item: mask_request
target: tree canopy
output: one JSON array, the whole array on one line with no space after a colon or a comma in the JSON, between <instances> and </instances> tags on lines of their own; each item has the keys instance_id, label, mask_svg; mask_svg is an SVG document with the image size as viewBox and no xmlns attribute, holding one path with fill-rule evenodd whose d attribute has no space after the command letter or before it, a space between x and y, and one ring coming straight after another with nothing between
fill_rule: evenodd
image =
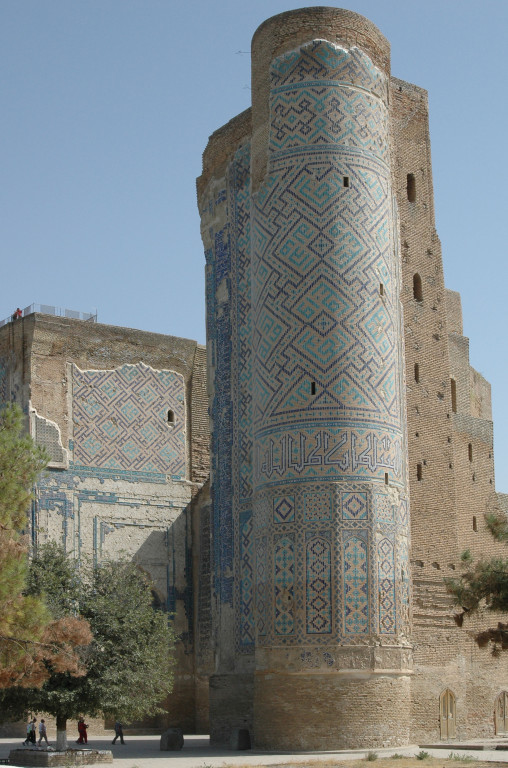
<instances>
[{"instance_id":1,"label":"tree canopy","mask_svg":"<svg viewBox=\"0 0 508 768\"><path fill-rule=\"evenodd\" d=\"M75 645L89 642L90 638L86 623L70 616L55 621L40 596L24 593L28 567L28 541L23 532L27 527L27 513L32 497L33 484L49 460L46 452L35 444L24 429L23 414L19 406L10 403L0 411L0 688L11 685L38 686L48 677L47 660L54 668L74 674L81 674L79 658L74 652Z\"/></svg>"},{"instance_id":2,"label":"tree canopy","mask_svg":"<svg viewBox=\"0 0 508 768\"><path fill-rule=\"evenodd\" d=\"M456 615L456 622L462 627L464 617L469 613L477 613L483 606L490 612L508 612L508 557L485 558L474 562L469 549L462 554L462 562L465 569L459 578L447 580L447 587L450 593L454 595L456 601L462 608L462 612ZM475 639L480 648L492 643L493 653L508 649L508 624L500 621L496 625L476 633ZM504 516L491 514L486 516L486 521L490 531L496 540L503 542L508 542L508 519Z\"/></svg>"},{"instance_id":3,"label":"tree canopy","mask_svg":"<svg viewBox=\"0 0 508 768\"><path fill-rule=\"evenodd\" d=\"M49 663L50 675L40 689L29 690L13 687L0 693L0 705L14 717L29 706L31 710L47 712L57 717L57 730L65 730L66 720L81 715L113 717L128 721L165 711L160 704L171 691L173 679L174 636L167 613L154 609L151 585L145 574L130 562L103 563L97 566L84 564L79 568L53 543L42 548L31 563L27 594L35 597L43 594L53 615L63 618L75 615L87 620L93 634L92 641L80 654L87 673L80 677L55 669Z\"/></svg>"}]
</instances>

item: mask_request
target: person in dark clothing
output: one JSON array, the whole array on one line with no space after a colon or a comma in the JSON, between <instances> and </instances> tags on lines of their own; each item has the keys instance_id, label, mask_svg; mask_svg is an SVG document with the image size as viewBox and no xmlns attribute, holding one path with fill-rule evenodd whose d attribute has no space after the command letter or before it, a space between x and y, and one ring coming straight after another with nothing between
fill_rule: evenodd
<instances>
[{"instance_id":1,"label":"person in dark clothing","mask_svg":"<svg viewBox=\"0 0 508 768\"><path fill-rule=\"evenodd\" d=\"M80 717L78 721L78 729L79 737L77 743L83 744L83 743L87 744L87 731L88 725L84 723L84 718Z\"/></svg>"},{"instance_id":2,"label":"person in dark clothing","mask_svg":"<svg viewBox=\"0 0 508 768\"><path fill-rule=\"evenodd\" d=\"M111 744L115 744L116 741L119 737L120 739L121 744L125 744L123 733L123 727L121 722L117 721L116 721L114 726L115 732L115 736Z\"/></svg>"}]
</instances>

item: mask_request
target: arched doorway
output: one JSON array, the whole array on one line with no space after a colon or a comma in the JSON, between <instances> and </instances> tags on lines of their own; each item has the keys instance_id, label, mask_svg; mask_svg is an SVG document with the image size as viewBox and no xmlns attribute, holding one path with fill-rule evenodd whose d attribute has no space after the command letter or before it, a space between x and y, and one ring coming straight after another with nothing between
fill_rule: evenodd
<instances>
[{"instance_id":1,"label":"arched doorway","mask_svg":"<svg viewBox=\"0 0 508 768\"><path fill-rule=\"evenodd\" d=\"M502 691L496 699L495 710L495 731L496 735L508 733L508 691Z\"/></svg>"},{"instance_id":2,"label":"arched doorway","mask_svg":"<svg viewBox=\"0 0 508 768\"><path fill-rule=\"evenodd\" d=\"M456 734L456 697L450 689L446 689L440 696L440 738L443 740L455 738Z\"/></svg>"}]
</instances>

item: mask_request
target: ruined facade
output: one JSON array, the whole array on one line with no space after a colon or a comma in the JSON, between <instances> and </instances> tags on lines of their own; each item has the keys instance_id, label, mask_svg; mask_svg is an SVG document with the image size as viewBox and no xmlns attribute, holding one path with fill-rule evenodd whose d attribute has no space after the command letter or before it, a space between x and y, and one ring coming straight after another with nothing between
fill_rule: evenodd
<instances>
[{"instance_id":1,"label":"ruined facade","mask_svg":"<svg viewBox=\"0 0 508 768\"><path fill-rule=\"evenodd\" d=\"M211 740L225 743L233 727L248 727L257 746L273 749L371 747L504 732L508 670L455 625L443 578L457 573L461 551L469 547L475 556L501 551L485 528L484 513L501 510L503 499L495 493L489 384L469 366L467 339L463 336L459 295L445 290L439 239L435 231L426 91L390 76L390 45L373 24L355 13L331 8L309 8L274 16L259 27L252 42L252 107L210 136L197 188L207 268L208 365L212 432L211 479L215 672L210 681Z\"/></svg>"},{"instance_id":2,"label":"ruined facade","mask_svg":"<svg viewBox=\"0 0 508 768\"><path fill-rule=\"evenodd\" d=\"M174 691L168 704L168 715L143 724L158 729L174 722L189 732L207 729L208 680L195 673L195 621L199 591L193 580L194 559L199 555L201 525L207 532L209 459L206 384L206 350L194 341L42 314L34 313L0 328L0 402L17 401L26 412L32 437L46 448L52 460L36 488L29 527L34 547L49 540L58 541L73 558L92 557L95 562L129 556L154 580L154 601L173 615L179 641Z\"/></svg>"},{"instance_id":3,"label":"ruined facade","mask_svg":"<svg viewBox=\"0 0 508 768\"><path fill-rule=\"evenodd\" d=\"M37 486L29 525L33 545L56 539L77 559L86 554L98 562L128 555L153 577L155 601L172 613L179 638L176 683L165 717L146 722L145 727L181 726L186 732L210 732L213 743L228 744L236 729L247 729L257 748L330 749L419 743L508 733L508 674L505 661L476 646L470 634L485 618L458 628L443 579L459 572L461 551L469 547L474 557L504 552L486 530L484 514L508 510L508 496L495 493L490 385L470 365L458 294L445 289L439 239L435 231L426 91L391 76L389 43L367 19L344 10L311 8L275 16L260 27L252 40L253 106L210 136L197 191L206 257L207 349L189 340L32 312L0 327L0 402L16 401L23 407L32 437L47 448L52 461Z\"/></svg>"}]
</instances>

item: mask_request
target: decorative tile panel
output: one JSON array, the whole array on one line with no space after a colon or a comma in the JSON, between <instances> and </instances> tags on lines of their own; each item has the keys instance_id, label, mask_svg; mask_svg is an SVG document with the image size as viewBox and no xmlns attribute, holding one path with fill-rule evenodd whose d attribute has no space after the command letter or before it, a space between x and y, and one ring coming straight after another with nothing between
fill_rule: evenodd
<instances>
[{"instance_id":1,"label":"decorative tile panel","mask_svg":"<svg viewBox=\"0 0 508 768\"><path fill-rule=\"evenodd\" d=\"M294 628L294 592L295 570L295 551L294 542L290 537L284 536L275 540L274 545L274 606L275 610L274 625L276 635L292 635Z\"/></svg>"},{"instance_id":2,"label":"decorative tile panel","mask_svg":"<svg viewBox=\"0 0 508 768\"><path fill-rule=\"evenodd\" d=\"M368 517L367 493L361 493L341 492L341 502L342 520L366 520Z\"/></svg>"},{"instance_id":3,"label":"decorative tile panel","mask_svg":"<svg viewBox=\"0 0 508 768\"><path fill-rule=\"evenodd\" d=\"M74 463L84 466L169 474L175 477L185 477L185 424L184 381L181 375L169 370L155 370L143 364L126 365L113 370L80 370L76 365L72 365L73 451ZM167 416L172 411L172 417Z\"/></svg>"},{"instance_id":4,"label":"decorative tile panel","mask_svg":"<svg viewBox=\"0 0 508 768\"><path fill-rule=\"evenodd\" d=\"M314 522L326 520L330 520L332 516L332 497L330 491L312 491L304 494L304 519L309 522Z\"/></svg>"},{"instance_id":5,"label":"decorative tile panel","mask_svg":"<svg viewBox=\"0 0 508 768\"><path fill-rule=\"evenodd\" d=\"M283 523L294 522L295 516L295 501L293 496L286 495L288 496L275 496L273 499L273 519L274 523Z\"/></svg>"},{"instance_id":6,"label":"decorative tile panel","mask_svg":"<svg viewBox=\"0 0 508 768\"><path fill-rule=\"evenodd\" d=\"M345 634L367 634L369 630L369 607L368 550L364 540L356 536L351 536L344 542L343 563L344 630Z\"/></svg>"},{"instance_id":7,"label":"decorative tile panel","mask_svg":"<svg viewBox=\"0 0 508 768\"><path fill-rule=\"evenodd\" d=\"M241 589L240 603L242 620L241 621L240 642L243 646L253 644L255 635L254 616L254 597L253 593L254 587L254 550L253 527L252 515L250 513L241 528L240 549L240 563L241 575L240 579Z\"/></svg>"},{"instance_id":8,"label":"decorative tile panel","mask_svg":"<svg viewBox=\"0 0 508 768\"><path fill-rule=\"evenodd\" d=\"M332 630L331 571L331 553L330 542L322 537L315 537L306 542L306 577L307 591L306 630L308 634L330 634Z\"/></svg>"},{"instance_id":9,"label":"decorative tile panel","mask_svg":"<svg viewBox=\"0 0 508 768\"><path fill-rule=\"evenodd\" d=\"M378 581L379 603L379 634L394 634L396 631L396 612L395 579L394 547L392 542L387 538L383 538L378 544Z\"/></svg>"},{"instance_id":10,"label":"decorative tile panel","mask_svg":"<svg viewBox=\"0 0 508 768\"><path fill-rule=\"evenodd\" d=\"M268 579L268 563L267 556L268 542L266 537L261 537L256 542L256 584L255 588L256 602L256 628L258 636L262 637L268 633L268 606L269 596L268 589L270 585Z\"/></svg>"}]
</instances>

